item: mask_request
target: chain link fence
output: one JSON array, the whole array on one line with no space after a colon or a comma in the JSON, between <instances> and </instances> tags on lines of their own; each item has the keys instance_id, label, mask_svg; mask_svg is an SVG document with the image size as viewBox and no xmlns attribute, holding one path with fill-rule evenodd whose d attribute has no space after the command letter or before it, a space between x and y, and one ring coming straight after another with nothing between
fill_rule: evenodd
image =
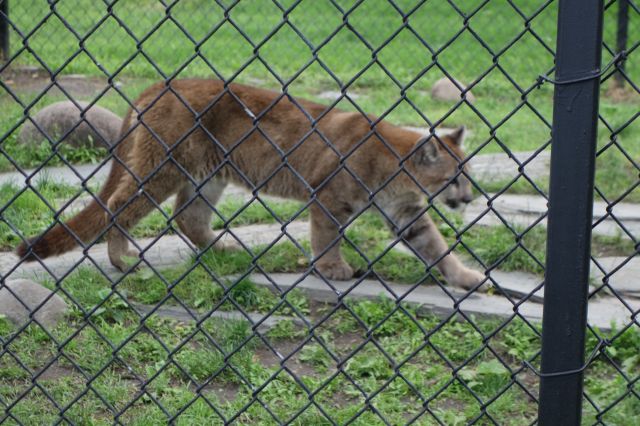
<instances>
[{"instance_id":1,"label":"chain link fence","mask_svg":"<svg viewBox=\"0 0 640 426\"><path fill-rule=\"evenodd\" d=\"M640 265L638 261L640 222L639 70L640 10L636 0L589 1L577 9L575 1L279 0L66 0L0 1L0 155L0 399L2 424L559 424L633 425L640 414Z\"/></svg>"}]
</instances>

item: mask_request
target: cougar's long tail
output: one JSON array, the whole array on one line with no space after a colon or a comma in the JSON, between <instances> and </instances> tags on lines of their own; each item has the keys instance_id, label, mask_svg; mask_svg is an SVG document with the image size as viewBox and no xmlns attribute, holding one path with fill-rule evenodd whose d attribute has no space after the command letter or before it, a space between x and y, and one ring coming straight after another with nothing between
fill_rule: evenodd
<instances>
[{"instance_id":1,"label":"cougar's long tail","mask_svg":"<svg viewBox=\"0 0 640 426\"><path fill-rule=\"evenodd\" d=\"M22 243L16 248L16 254L27 261L31 261L61 254L73 249L81 241L86 244L93 241L108 225L105 207L109 198L115 191L125 171L124 167L117 160L112 160L111 169L106 181L97 198L92 200L83 210L63 224L58 223L54 227L40 235L33 237ZM115 154L120 159L126 158L128 147L131 143L132 135L130 135L116 147ZM128 130L130 121L130 112L123 122L121 134Z\"/></svg>"}]
</instances>

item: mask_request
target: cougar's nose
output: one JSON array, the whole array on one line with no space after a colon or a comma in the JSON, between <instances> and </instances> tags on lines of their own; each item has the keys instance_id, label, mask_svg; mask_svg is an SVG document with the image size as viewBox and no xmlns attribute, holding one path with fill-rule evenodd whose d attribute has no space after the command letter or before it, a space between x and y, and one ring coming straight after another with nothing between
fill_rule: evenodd
<instances>
[{"instance_id":1,"label":"cougar's nose","mask_svg":"<svg viewBox=\"0 0 640 426\"><path fill-rule=\"evenodd\" d=\"M473 201L473 199L472 195L466 195L462 197L461 200L463 203L468 204L472 201Z\"/></svg>"},{"instance_id":2,"label":"cougar's nose","mask_svg":"<svg viewBox=\"0 0 640 426\"><path fill-rule=\"evenodd\" d=\"M459 205L459 201L454 199L448 199L450 200L446 200L445 202L449 207L454 209L458 207Z\"/></svg>"}]
</instances>

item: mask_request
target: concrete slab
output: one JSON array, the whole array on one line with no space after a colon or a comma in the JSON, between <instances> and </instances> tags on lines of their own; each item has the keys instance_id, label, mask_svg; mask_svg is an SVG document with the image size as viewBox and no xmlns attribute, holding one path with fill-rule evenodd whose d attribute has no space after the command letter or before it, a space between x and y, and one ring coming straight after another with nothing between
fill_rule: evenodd
<instances>
[{"instance_id":1,"label":"concrete slab","mask_svg":"<svg viewBox=\"0 0 640 426\"><path fill-rule=\"evenodd\" d=\"M297 317L288 317L273 315L264 316L265 314L253 312L225 311L218 310L208 313L185 308L181 306L173 306L165 305L158 307L154 305L148 305L132 303L132 307L141 314L147 314L153 311L158 316L177 320L183 322L187 322L198 321L211 318L226 320L247 321L253 328L262 333L266 332L276 326L283 321L293 321L296 326L302 327L305 325L303 320Z\"/></svg>"},{"instance_id":2,"label":"concrete slab","mask_svg":"<svg viewBox=\"0 0 640 426\"><path fill-rule=\"evenodd\" d=\"M67 166L61 167L49 167L38 170L34 169L28 169L21 172L0 173L0 185L12 183L20 187L26 185L27 180L34 186L39 180L44 180L76 186L80 186L82 182L91 176L87 183L90 185L100 185L106 178L110 169L110 162L101 166L89 164L79 165L74 165L73 169Z\"/></svg>"},{"instance_id":3,"label":"concrete slab","mask_svg":"<svg viewBox=\"0 0 640 426\"><path fill-rule=\"evenodd\" d=\"M7 183L13 183L19 186L25 185L27 178L32 183L45 178L56 182L79 186L83 180L91 176L90 185L97 185L104 181L110 169L110 161L103 165L85 164L73 165L73 169L67 166L42 168L41 170L29 169L19 172L0 173L0 185ZM518 175L518 165L513 158L523 162L533 156L535 152L516 152L511 157L504 153L490 154L478 154L471 159L472 172L475 178L484 182L509 179ZM534 179L542 178L548 176L550 153L545 151L537 154L525 167L526 174ZM406 127L421 134L429 134L429 129L414 127ZM438 129L437 134L446 134L455 129Z\"/></svg>"},{"instance_id":4,"label":"concrete slab","mask_svg":"<svg viewBox=\"0 0 640 426\"><path fill-rule=\"evenodd\" d=\"M448 315L458 310L467 314L492 317L511 318L516 312L531 321L540 322L542 318L542 305L529 300L525 301L517 306L506 297L499 295L473 294L463 299L465 293L448 288L452 296L446 294L439 286L418 286L414 288L408 285L386 282L384 286L378 281L372 280L354 281L333 281L327 282L313 275L287 274L270 274L266 276L254 273L250 279L258 285L284 290L294 287L303 291L313 300L330 303L336 303L341 300L361 300L385 298L395 301L402 301L417 306L419 312L431 314ZM611 297L603 297L590 300L588 315L589 324L604 330L610 329L614 323L619 326L627 324L632 320L633 313L616 299ZM634 300L629 303L634 312L640 309L640 301Z\"/></svg>"},{"instance_id":5,"label":"concrete slab","mask_svg":"<svg viewBox=\"0 0 640 426\"><path fill-rule=\"evenodd\" d=\"M109 263L106 243L101 243L93 246L88 250L88 257L84 256L81 249L77 249L60 256L46 259L41 262L19 263L19 259L14 253L0 253L0 273L4 279L15 278L46 279L60 279L78 266L97 266L110 277L114 278L123 275ZM141 266L150 265L157 269L172 267L182 264L198 252L188 243L186 239L178 235L167 235L157 239L151 238L136 240L139 247L144 250L144 260ZM267 225L252 225L232 229L224 234L219 242L221 248L237 249L241 243L249 247L286 241L289 237L283 236L279 226ZM286 227L286 233L296 240L308 240L308 222L293 222Z\"/></svg>"},{"instance_id":6,"label":"concrete slab","mask_svg":"<svg viewBox=\"0 0 640 426\"><path fill-rule=\"evenodd\" d=\"M539 222L540 226L546 226L547 200L540 196L513 194L501 194L495 198L495 194L488 194L490 198L482 196L477 198L467 206L463 213L465 223L474 223L487 226L503 226L503 219L512 226L527 227ZM593 230L594 234L609 236L625 235L619 225L613 220L612 216L622 222L629 232L640 237L640 206L630 203L619 203L610 208L610 213L607 212L608 205L603 202L594 202L594 223L599 222Z\"/></svg>"},{"instance_id":7,"label":"concrete slab","mask_svg":"<svg viewBox=\"0 0 640 426\"><path fill-rule=\"evenodd\" d=\"M640 254L633 257L603 257L596 259L600 267L598 267L593 261L591 265L591 278L598 284L602 284L606 275L606 282L615 290L626 296L640 298Z\"/></svg>"},{"instance_id":8,"label":"concrete slab","mask_svg":"<svg viewBox=\"0 0 640 426\"><path fill-rule=\"evenodd\" d=\"M487 154L480 154L473 157L470 162L472 176L480 182L488 182L503 181L515 178L520 175L518 161L521 165L526 162L524 166L523 171L529 178L534 180L548 178L549 174L550 156L550 151L545 151L537 153L531 151L529 152L515 152L511 157L505 153Z\"/></svg>"},{"instance_id":9,"label":"concrete slab","mask_svg":"<svg viewBox=\"0 0 640 426\"><path fill-rule=\"evenodd\" d=\"M454 303L462 298L463 292L451 288L452 298L435 286L420 286L412 290L410 285L387 283L389 290L376 281L366 280L352 288L355 281L325 283L314 276L304 278L299 284L302 275L290 274L270 274L268 278L258 275L252 277L256 283L284 289L296 285L306 290L313 299L335 303L340 297L377 298L381 293L394 300L400 299L420 305L425 312L448 313L454 311ZM518 307L518 312L533 320L540 320L542 314L540 302L542 296L541 277L520 272L491 271L490 277L509 295L511 300L504 295L473 294L459 303L460 309L469 313L507 317L513 315L515 304L522 302ZM59 257L46 260L42 263L18 264L17 256L8 253L0 254L0 271L6 278L59 279L72 270L77 264L96 265L113 279L122 275L109 264L105 243L99 244L89 250L90 259L85 259L80 249ZM187 261L196 252L180 236L172 235L157 239L143 239L138 242L145 250L145 263L159 269L175 266ZM589 317L592 324L602 328L610 327L612 321L622 324L630 319L632 313L614 297L599 297L590 302ZM234 235L247 246L252 246L285 240L277 225L255 225L232 229ZM287 227L287 232L295 239L304 240L308 239L308 222L294 222ZM239 241L226 234L221 241L226 248L237 247ZM640 299L627 300L634 310L640 309ZM531 291L535 291L532 297L525 298Z\"/></svg>"}]
</instances>

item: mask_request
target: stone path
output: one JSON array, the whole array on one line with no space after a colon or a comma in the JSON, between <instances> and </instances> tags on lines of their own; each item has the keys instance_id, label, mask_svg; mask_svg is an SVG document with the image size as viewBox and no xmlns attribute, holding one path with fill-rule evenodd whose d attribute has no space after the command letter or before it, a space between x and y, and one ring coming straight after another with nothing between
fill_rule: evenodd
<instances>
[{"instance_id":1,"label":"stone path","mask_svg":"<svg viewBox=\"0 0 640 426\"><path fill-rule=\"evenodd\" d=\"M547 213L547 200L541 196L510 194L502 194L496 197L489 193L492 210L488 208L489 199L481 196L468 205L464 211L463 216L466 223L476 223L488 226L502 226L503 222L500 217L512 226L527 227L535 223ZM635 236L640 236L640 205L629 203L619 203L615 205L607 212L607 204L603 202L594 202L594 222L600 221L593 230L593 234L611 236L624 235L624 232L613 217L624 224L625 228ZM541 225L546 226L546 217L541 221ZM481 214L481 219L477 220Z\"/></svg>"},{"instance_id":2,"label":"stone path","mask_svg":"<svg viewBox=\"0 0 640 426\"><path fill-rule=\"evenodd\" d=\"M591 280L594 285L602 285L605 281L616 291L621 293L625 296L634 297L640 299L640 256L636 255L635 257L604 257L596 259L598 266L592 261L591 270Z\"/></svg>"},{"instance_id":3,"label":"stone path","mask_svg":"<svg viewBox=\"0 0 640 426\"><path fill-rule=\"evenodd\" d=\"M466 223L475 222L478 216L483 215L477 224L490 226L503 224L496 212L510 224L525 227L539 220L547 212L547 201L539 196L503 194L491 200L492 210L487 210L487 198L481 197L469 204L463 214ZM48 259L42 264L34 263L17 265L18 259L12 253L0 253L0 272L8 278L61 278L77 264L96 265L113 278L121 275L109 264L105 244L97 244L89 250L90 259L83 259L82 251L76 250L56 258ZM170 235L157 239L144 239L137 241L145 251L144 263L160 269L178 265L192 257L195 252L180 236ZM630 259L615 257L604 257L597 260L607 273L616 272L606 280L615 290L627 297L640 298L640 257ZM640 206L620 202L608 212L604 203L595 202L594 207L594 218L602 220L594 230L596 234L619 235L622 231L609 214L624 222L625 227L635 235L640 234ZM67 167L43 169L35 174L29 181L33 184L41 178L72 185L80 185L82 180L93 174L89 184L97 185L105 179L110 166L106 164L98 169L93 165L76 166L74 171ZM235 236L225 235L221 243L227 247L240 247L238 239L248 247L284 241L289 238L281 234L280 225L265 224L241 227L232 230ZM518 164L503 154L478 155L472 162L475 177L487 181L508 179L518 174ZM519 298L540 287L543 278L522 272L493 271L490 276L512 297ZM595 298L590 304L590 314L599 325L609 326L608 319L628 320L627 313L620 310L623 305L612 296ZM479 295L469 299L478 305L469 302L469 312L505 315L513 312L513 306L506 297ZM525 166L526 173L533 178L545 177L548 173L549 155L543 152ZM293 222L286 229L291 237L300 240L308 240L308 222ZM539 318L539 305L533 303L542 301L542 293L539 289L522 307L532 319ZM0 185L11 182L17 185L24 185L32 171L26 173L10 173L0 174ZM231 184L225 191L225 197L249 197L248 191ZM592 269L592 284L597 285L602 283L603 274L595 265ZM435 298L434 291L443 292L435 287L419 287L427 296ZM453 305L450 299L437 306L425 305L435 309L451 309ZM363 291L370 296L378 287L362 284ZM517 153L516 157L521 161L529 157L532 153ZM408 252L405 247L398 245L396 249ZM347 284L337 283L337 288ZM530 304L538 307L524 308ZM81 207L82 200L75 205Z\"/></svg>"},{"instance_id":4,"label":"stone path","mask_svg":"<svg viewBox=\"0 0 640 426\"><path fill-rule=\"evenodd\" d=\"M106 251L106 244L97 244L89 250L90 259L83 259L82 251L76 250L59 257L48 259L43 263L26 263L16 267L19 258L9 253L0 254L0 272L8 278L59 279L71 271L78 263L97 266L113 279L122 275L110 265ZM491 271L490 276L515 302L536 289L533 296L519 308L519 312L531 319L538 320L541 314L540 305L533 306L542 300L542 277L522 272ZM192 257L195 252L180 236L172 235L159 238L154 244L154 239L144 239L139 241L140 246L147 249L144 262L157 270L182 264ZM625 297L626 302L636 310L640 308L640 300L638 290L638 271L640 264L635 258L628 262L623 258L605 258L597 259L604 266L613 270L623 265L609 280L610 284ZM222 240L226 247L238 247L238 240L249 246L287 240L281 234L278 226L268 225L254 225L232 229L237 239L226 234ZM599 327L608 328L613 320L622 323L629 320L629 312L617 298L610 296L599 296L590 302L590 317ZM475 295L460 306L470 313L504 316L513 315L513 304L506 297L498 295ZM407 295L407 301L420 304L425 309L432 309L437 312L450 312L453 308L453 301L435 286L420 286ZM323 283L319 287L317 279L308 278L304 280L315 283L309 290L313 299L323 301L347 292L349 288L348 282L333 282L333 289ZM365 280L352 295L361 298L376 297L383 289L380 283ZM280 274L269 274L270 280L257 275L252 278L258 283L273 285L271 279L281 288L286 288L293 278ZM287 228L287 233L293 238L303 240L308 238L308 224L304 222L293 222ZM396 296L405 293L410 286L388 283L394 290ZM594 283L598 283L599 277L594 273Z\"/></svg>"},{"instance_id":5,"label":"stone path","mask_svg":"<svg viewBox=\"0 0 640 426\"><path fill-rule=\"evenodd\" d=\"M478 216L483 215L478 224L489 226L496 226L504 224L498 214L510 224L514 226L526 227L534 223L547 212L547 200L541 196L513 194L503 194L495 198L490 193L492 210L488 210L488 199L482 196L475 199L464 211L463 215L466 223L476 222ZM640 205L628 203L617 203L607 214L607 204L603 202L594 202L594 220L604 219L592 230L596 234L610 236L624 235L624 232L612 216L623 222L628 231L635 235L640 235ZM57 182L79 186L82 180L90 176L89 185L97 185L105 179L109 169L109 165L101 166L94 175L95 165L81 165L76 167L75 172L66 167L44 169L36 173L30 180L33 185L41 179L47 179ZM487 173L490 179L497 179L496 174L491 170L501 170L506 174L517 173L516 169L509 171L508 163L516 164L505 156L500 160L500 155L481 156L477 161L479 173ZM16 172L0 174L0 185L12 182L18 185L24 185L27 178L23 174ZM224 197L235 197L242 196L245 200L251 196L245 189L230 184L225 191ZM539 163L532 162L542 171L545 158L541 152ZM84 200L78 199L69 211L82 207ZM542 219L541 225L546 226L546 219ZM32 170L26 172L27 176L34 174ZM275 197L263 197L267 199Z\"/></svg>"},{"instance_id":6,"label":"stone path","mask_svg":"<svg viewBox=\"0 0 640 426\"><path fill-rule=\"evenodd\" d=\"M386 298L394 301L400 300L418 307L418 311L423 313L447 315L455 311L454 304L458 303L459 309L466 314L475 314L481 316L496 316L508 319L514 315L515 303L521 302L517 298L512 302L508 298L493 295L473 294L463 299L464 293L448 288L452 296L447 295L439 286L419 286L413 289L409 285L386 283L386 288L380 282L373 280L364 280L354 287L356 281L332 282L328 285L325 281L312 275L304 277L297 274L271 274L267 277L257 274L251 276L251 280L258 285L273 287L275 282L280 290L285 290L293 286L303 291L312 299L335 304L339 299L356 300ZM628 301L630 309L614 299L601 297L591 300L589 304L588 319L590 324L604 330L610 329L613 324L624 325L632 321L633 311L640 309L640 300ZM517 306L517 313L532 321L542 321L542 305L531 300L527 300Z\"/></svg>"},{"instance_id":7,"label":"stone path","mask_svg":"<svg viewBox=\"0 0 640 426\"><path fill-rule=\"evenodd\" d=\"M106 243L100 243L91 247L86 258L80 248L57 257L48 258L40 262L22 263L18 266L19 258L12 253L0 253L0 273L8 279L26 278L31 279L61 279L78 267L98 267L108 276L115 280L122 274L109 263ZM295 221L286 227L287 236L283 235L279 224L265 224L237 227L224 234L219 243L221 248L232 249L241 249L242 245L252 247L274 243L278 244L293 239L297 241L309 241L309 226L308 222ZM135 240L144 253L144 260L142 266L148 266L160 270L180 265L190 260L198 252L181 235L167 235L160 238L148 238ZM542 278L530 273L516 272L493 271L491 277L514 296L527 295L541 283ZM412 255L413 251L398 243L393 249ZM542 296L536 295L533 299L540 301Z\"/></svg>"},{"instance_id":8,"label":"stone path","mask_svg":"<svg viewBox=\"0 0 640 426\"><path fill-rule=\"evenodd\" d=\"M147 314L151 312L161 317L172 318L184 322L198 321L210 318L225 319L240 321L247 321L260 332L265 333L282 321L288 320L293 322L296 326L305 326L304 321L297 317L286 317L275 315L264 316L264 314L253 312L223 311L217 310L208 314L185 308L181 306L175 306L163 305L159 307L155 305L147 305L131 303L132 307L140 314Z\"/></svg>"},{"instance_id":9,"label":"stone path","mask_svg":"<svg viewBox=\"0 0 640 426\"><path fill-rule=\"evenodd\" d=\"M0 253L0 273L7 279L23 278L36 279L51 278L56 280L65 276L72 270L79 266L97 266L111 278L117 278L122 274L109 263L106 243L92 245L85 257L80 248L56 257L48 258L41 262L22 263L18 265L19 259L15 254L8 252ZM163 269L182 264L192 258L198 252L180 235L167 235L160 238L148 238L136 240L137 245L144 251L143 266L150 266L156 269ZM279 225L263 224L265 225L253 225L234 228L220 239L220 248L239 249L242 243L249 247L286 241L289 237L283 236ZM292 222L286 229L286 233L297 240L308 240L308 222Z\"/></svg>"},{"instance_id":10,"label":"stone path","mask_svg":"<svg viewBox=\"0 0 640 426\"><path fill-rule=\"evenodd\" d=\"M13 183L20 186L25 184L28 177L33 185L41 179L49 179L56 182L79 186L84 178L92 176L88 183L90 185L97 185L105 180L111 165L108 163L102 166L92 165L73 165L74 170L66 166L41 169L37 172L33 169L28 169L23 172L0 173L0 184ZM483 154L474 156L471 161L473 177L481 181L489 182L510 179L518 175L518 164L506 154ZM542 178L548 175L548 170L550 158L548 152L540 152L531 162L526 165L524 170L530 178L535 179ZM513 154L520 162L529 158L534 152L523 152ZM417 131L424 133L424 129L412 128Z\"/></svg>"},{"instance_id":11,"label":"stone path","mask_svg":"<svg viewBox=\"0 0 640 426\"><path fill-rule=\"evenodd\" d=\"M523 173L533 180L545 178L549 175L550 154L547 150L539 153L531 152L519 152L513 153L514 159L503 153L497 154L482 154L474 156L470 161L472 174L475 179L481 182L490 182L503 181L517 177L520 174L518 162L523 163L531 158L526 164L523 169Z\"/></svg>"},{"instance_id":12,"label":"stone path","mask_svg":"<svg viewBox=\"0 0 640 426\"><path fill-rule=\"evenodd\" d=\"M87 183L89 186L102 184L106 178L110 169L110 162L103 165L74 165L73 170L67 166L59 167L43 168L39 170L33 169L27 169L22 172L10 172L0 174L0 185L13 184L20 186L26 185L28 179L33 186L39 181L44 180L76 186L80 186L82 181L92 176Z\"/></svg>"}]
</instances>

